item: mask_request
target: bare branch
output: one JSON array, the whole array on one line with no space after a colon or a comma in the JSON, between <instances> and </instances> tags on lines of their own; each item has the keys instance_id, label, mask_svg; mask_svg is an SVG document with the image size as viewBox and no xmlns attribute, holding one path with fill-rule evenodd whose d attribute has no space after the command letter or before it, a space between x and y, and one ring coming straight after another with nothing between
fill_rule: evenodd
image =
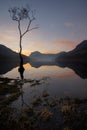
<instances>
[{"instance_id":1,"label":"bare branch","mask_svg":"<svg viewBox=\"0 0 87 130\"><path fill-rule=\"evenodd\" d=\"M29 30L30 26L32 21L30 19L26 30Z\"/></svg>"},{"instance_id":2,"label":"bare branch","mask_svg":"<svg viewBox=\"0 0 87 130\"><path fill-rule=\"evenodd\" d=\"M21 36L23 37L28 31L27 29Z\"/></svg>"},{"instance_id":3,"label":"bare branch","mask_svg":"<svg viewBox=\"0 0 87 130\"><path fill-rule=\"evenodd\" d=\"M29 31L30 31L40 28L38 27L34 27L28 30Z\"/></svg>"},{"instance_id":4,"label":"bare branch","mask_svg":"<svg viewBox=\"0 0 87 130\"><path fill-rule=\"evenodd\" d=\"M30 19L29 17L29 21L26 31L21 35L24 36L29 30L30 32L30 28L32 21L36 20L34 18Z\"/></svg>"},{"instance_id":5,"label":"bare branch","mask_svg":"<svg viewBox=\"0 0 87 130\"><path fill-rule=\"evenodd\" d=\"M40 27L34 27L30 29L25 31L21 36L23 37L26 33L39 28Z\"/></svg>"},{"instance_id":6,"label":"bare branch","mask_svg":"<svg viewBox=\"0 0 87 130\"><path fill-rule=\"evenodd\" d=\"M19 41L20 49L20 53L22 50L22 44L21 46L22 42L22 39L23 37L26 33L31 31L35 29L38 29L37 25L36 27L31 27L31 23L35 20L34 13L35 15L35 10L31 10L28 5L26 7L22 7L22 8L15 7L11 8L8 10L10 14L10 18L11 16L12 20L17 21L18 25L18 27L20 38L20 43ZM24 20L28 21L28 25L26 27L24 32L22 32L21 24L21 20L22 22Z\"/></svg>"},{"instance_id":7,"label":"bare branch","mask_svg":"<svg viewBox=\"0 0 87 130\"><path fill-rule=\"evenodd\" d=\"M21 30L20 23L20 19L18 22L18 27L20 36L21 38Z\"/></svg>"}]
</instances>

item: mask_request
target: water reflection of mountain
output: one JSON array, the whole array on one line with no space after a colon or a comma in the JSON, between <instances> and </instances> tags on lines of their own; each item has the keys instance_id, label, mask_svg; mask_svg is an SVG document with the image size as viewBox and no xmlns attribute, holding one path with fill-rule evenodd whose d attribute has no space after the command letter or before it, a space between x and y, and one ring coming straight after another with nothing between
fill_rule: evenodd
<instances>
[{"instance_id":1,"label":"water reflection of mountain","mask_svg":"<svg viewBox=\"0 0 87 130\"><path fill-rule=\"evenodd\" d=\"M86 77L87 79L87 62L81 62L77 61L79 62L30 62L30 65L33 67L38 68L42 66L58 66L63 68L67 67L75 71L76 74L80 76L80 77L85 79ZM17 61L11 60L13 61L9 60L4 60L0 61L0 75L4 74L10 71L14 68L19 66L19 62ZM27 63L26 61L25 63Z\"/></svg>"},{"instance_id":2,"label":"water reflection of mountain","mask_svg":"<svg viewBox=\"0 0 87 130\"><path fill-rule=\"evenodd\" d=\"M37 68L43 66L58 66L63 68L67 67L71 69L78 75L82 78L85 78L83 79L87 78L87 62L81 62L77 61L79 62L41 62L43 63L39 62L30 62L31 66Z\"/></svg>"},{"instance_id":3,"label":"water reflection of mountain","mask_svg":"<svg viewBox=\"0 0 87 130\"><path fill-rule=\"evenodd\" d=\"M58 66L63 68L67 67L75 71L76 74L80 76L80 77L85 79L86 77L87 79L87 62L30 62L30 65L33 67L37 68L43 66ZM4 61L3 59L2 63L0 60L0 75L4 74L10 71L14 68L19 66L19 62L15 61L8 61L10 60L6 61L7 60Z\"/></svg>"},{"instance_id":4,"label":"water reflection of mountain","mask_svg":"<svg viewBox=\"0 0 87 130\"><path fill-rule=\"evenodd\" d=\"M4 60L0 61L0 75L4 74L10 71L14 68L18 66L19 66L19 62L12 60L14 61L8 60Z\"/></svg>"},{"instance_id":5,"label":"water reflection of mountain","mask_svg":"<svg viewBox=\"0 0 87 130\"><path fill-rule=\"evenodd\" d=\"M41 62L43 61L39 62L41 61L31 61L29 62L32 67L38 68L42 66L57 66L57 62L53 61L50 62L48 61L49 62L45 61Z\"/></svg>"},{"instance_id":6,"label":"water reflection of mountain","mask_svg":"<svg viewBox=\"0 0 87 130\"><path fill-rule=\"evenodd\" d=\"M1 61L0 59L0 75L5 74L15 68L19 66L20 62L16 60L3 60ZM24 64L28 62L26 61L25 61Z\"/></svg>"},{"instance_id":7,"label":"water reflection of mountain","mask_svg":"<svg viewBox=\"0 0 87 130\"><path fill-rule=\"evenodd\" d=\"M87 78L87 62L81 62L77 61L79 62L58 62L58 66L62 67L63 68L67 67L71 69L78 75L82 78L85 79Z\"/></svg>"}]
</instances>

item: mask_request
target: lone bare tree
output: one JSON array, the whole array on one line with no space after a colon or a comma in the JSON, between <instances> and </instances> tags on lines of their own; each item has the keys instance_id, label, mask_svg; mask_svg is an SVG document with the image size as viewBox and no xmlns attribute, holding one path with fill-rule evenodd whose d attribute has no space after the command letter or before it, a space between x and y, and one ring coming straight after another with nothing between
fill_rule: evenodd
<instances>
[{"instance_id":1,"label":"lone bare tree","mask_svg":"<svg viewBox=\"0 0 87 130\"><path fill-rule=\"evenodd\" d=\"M19 7L14 7L9 9L10 16L12 19L12 20L16 21L18 25L19 35L19 44L20 50L19 54L20 60L20 65L18 69L19 73L20 73L21 79L23 79L23 75L25 68L24 70L23 63L23 58L21 54L22 52L22 39L25 34L33 30L39 28L36 26L32 27L32 23L35 19L34 14L34 10L32 10L28 7L30 6L25 6L27 7L17 8ZM23 32L22 25L21 24L23 20L26 20L27 21L27 25L24 31Z\"/></svg>"},{"instance_id":2,"label":"lone bare tree","mask_svg":"<svg viewBox=\"0 0 87 130\"><path fill-rule=\"evenodd\" d=\"M19 37L20 39L19 40L20 54L22 53L22 39L25 34L33 30L39 28L37 26L31 27L33 25L31 25L34 20L35 20L35 16L34 15L35 11L30 9L29 6L25 6L27 7L20 7L22 8L15 7L11 8L8 10L10 14L10 16L12 19L13 20L17 22L18 26L19 33ZM27 25L23 33L21 24L23 20L26 20L28 24Z\"/></svg>"}]
</instances>

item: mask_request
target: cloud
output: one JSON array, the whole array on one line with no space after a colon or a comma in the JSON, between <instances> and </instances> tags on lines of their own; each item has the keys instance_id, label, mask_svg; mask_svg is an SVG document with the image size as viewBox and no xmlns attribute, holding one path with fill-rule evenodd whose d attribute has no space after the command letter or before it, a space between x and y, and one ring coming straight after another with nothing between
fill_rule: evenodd
<instances>
[{"instance_id":1,"label":"cloud","mask_svg":"<svg viewBox=\"0 0 87 130\"><path fill-rule=\"evenodd\" d=\"M35 51L39 51L43 53L59 53L61 51L69 51L75 48L77 44L77 42L72 40L66 39L62 39L52 42L48 43L40 42L35 42L35 41L30 43L29 48L31 49L29 50Z\"/></svg>"},{"instance_id":2,"label":"cloud","mask_svg":"<svg viewBox=\"0 0 87 130\"><path fill-rule=\"evenodd\" d=\"M1 30L0 33L0 44L2 44L8 47L13 50L18 50L19 48L19 35L17 31L15 30L7 29L9 30Z\"/></svg>"},{"instance_id":3,"label":"cloud","mask_svg":"<svg viewBox=\"0 0 87 130\"><path fill-rule=\"evenodd\" d=\"M76 25L72 22L66 22L65 21L64 26L69 27L74 27Z\"/></svg>"},{"instance_id":4,"label":"cloud","mask_svg":"<svg viewBox=\"0 0 87 130\"><path fill-rule=\"evenodd\" d=\"M71 50L76 47L76 42L71 40L65 40L67 39L63 40L59 40L55 42L54 41L55 46L59 48L60 52L62 50L63 51L67 51Z\"/></svg>"},{"instance_id":5,"label":"cloud","mask_svg":"<svg viewBox=\"0 0 87 130\"><path fill-rule=\"evenodd\" d=\"M44 43L40 42L36 42L35 41L31 42L32 47L33 46L35 46L38 47L36 46L40 47L44 46Z\"/></svg>"},{"instance_id":6,"label":"cloud","mask_svg":"<svg viewBox=\"0 0 87 130\"><path fill-rule=\"evenodd\" d=\"M0 32L0 43L9 44L13 44L11 43L17 42L17 38L18 40L17 36L18 37L15 31L11 31L7 30L9 31L4 31Z\"/></svg>"}]
</instances>

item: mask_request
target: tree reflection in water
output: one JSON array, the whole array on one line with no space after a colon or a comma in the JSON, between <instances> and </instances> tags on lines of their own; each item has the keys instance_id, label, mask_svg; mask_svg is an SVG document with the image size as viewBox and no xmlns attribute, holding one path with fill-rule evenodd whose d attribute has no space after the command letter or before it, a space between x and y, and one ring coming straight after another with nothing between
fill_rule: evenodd
<instances>
[{"instance_id":1,"label":"tree reflection in water","mask_svg":"<svg viewBox=\"0 0 87 130\"><path fill-rule=\"evenodd\" d=\"M24 105L29 106L25 103L24 99L24 95L22 94L24 94L23 90L24 80L24 74L25 68L23 66L23 58L21 52L21 50L19 54L20 61L20 65L18 69L18 71L20 74L21 81L20 82L20 86L21 96L20 94L21 98L21 104L22 108Z\"/></svg>"},{"instance_id":2,"label":"tree reflection in water","mask_svg":"<svg viewBox=\"0 0 87 130\"><path fill-rule=\"evenodd\" d=\"M23 80L24 78L23 74L25 69L24 70L23 63L23 58L21 54L22 53L19 53L20 63L20 67L19 65L18 71L20 74L21 79Z\"/></svg>"}]
</instances>

